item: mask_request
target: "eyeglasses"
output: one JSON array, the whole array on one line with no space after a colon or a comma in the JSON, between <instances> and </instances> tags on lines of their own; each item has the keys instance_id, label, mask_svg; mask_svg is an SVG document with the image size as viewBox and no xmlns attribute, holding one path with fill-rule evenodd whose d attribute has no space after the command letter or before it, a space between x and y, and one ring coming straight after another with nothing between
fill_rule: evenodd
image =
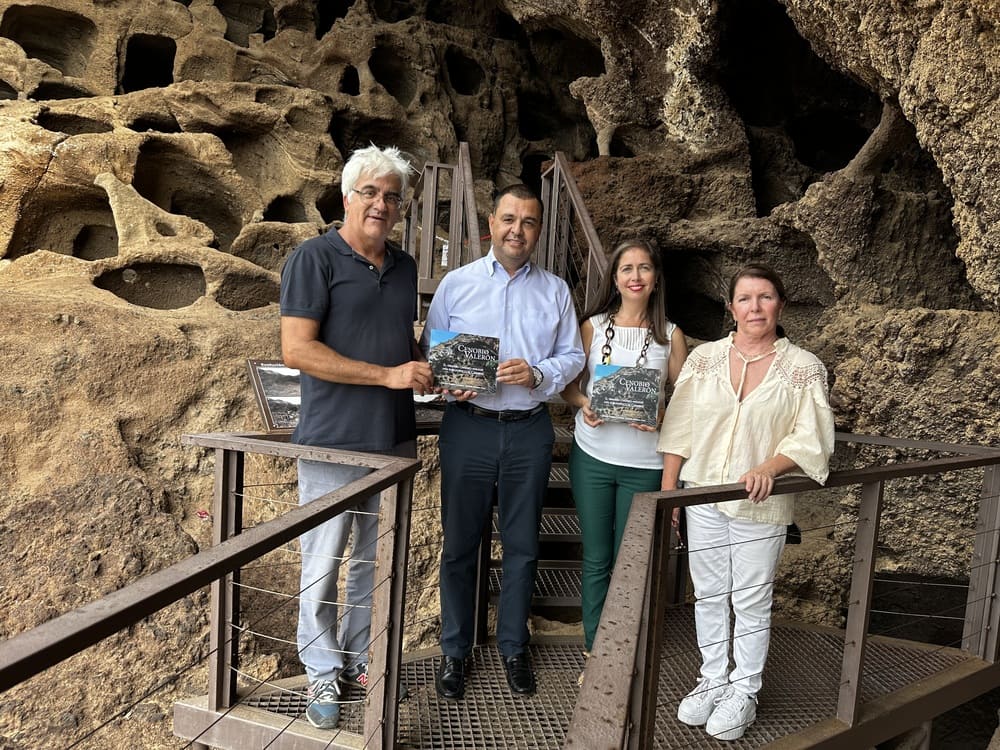
<instances>
[{"instance_id":1,"label":"eyeglasses","mask_svg":"<svg viewBox=\"0 0 1000 750\"><path fill-rule=\"evenodd\" d=\"M352 188L351 191L358 194L365 204L371 204L381 195L383 200L387 206L394 208L399 208L403 202L403 198L400 194L393 192L382 192L375 188L370 187L366 187L360 190Z\"/></svg>"}]
</instances>

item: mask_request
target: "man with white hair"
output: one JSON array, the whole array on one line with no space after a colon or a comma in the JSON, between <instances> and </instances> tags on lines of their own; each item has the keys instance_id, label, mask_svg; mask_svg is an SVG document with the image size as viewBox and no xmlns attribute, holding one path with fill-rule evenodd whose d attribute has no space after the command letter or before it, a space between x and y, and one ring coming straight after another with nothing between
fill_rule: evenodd
<instances>
[{"instance_id":1,"label":"man with white hair","mask_svg":"<svg viewBox=\"0 0 1000 750\"><path fill-rule=\"evenodd\" d=\"M342 227L303 242L288 258L281 277L281 346L285 365L301 371L301 414L292 439L297 444L408 456L416 456L416 432L413 391L423 394L432 384L432 373L413 337L413 323L416 310L417 270L414 259L386 239L399 219L411 167L395 147L381 149L373 145L354 152L341 171L345 215ZM366 685L379 498L376 494L357 506L357 510L344 513L300 536L302 560L298 638L299 654L309 679L307 719L316 728L333 729L340 716L340 681ZM309 460L298 460L299 500L302 505L360 478L370 470ZM338 573L352 528L354 537L345 585L345 601L338 628Z\"/></svg>"}]
</instances>

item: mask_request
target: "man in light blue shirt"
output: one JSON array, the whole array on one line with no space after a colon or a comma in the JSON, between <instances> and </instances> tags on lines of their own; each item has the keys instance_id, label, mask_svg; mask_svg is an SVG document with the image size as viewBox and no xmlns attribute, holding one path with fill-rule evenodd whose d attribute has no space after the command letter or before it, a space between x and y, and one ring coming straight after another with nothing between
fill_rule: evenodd
<instances>
[{"instance_id":1,"label":"man in light blue shirt","mask_svg":"<svg viewBox=\"0 0 1000 750\"><path fill-rule=\"evenodd\" d=\"M500 192L488 221L493 245L487 255L445 275L429 308L422 344L426 350L431 329L498 337L500 348L496 394L454 393L443 418L440 433L443 546L440 573L443 657L437 673L436 688L440 696L457 701L465 694L465 660L473 645L478 546L491 515L494 490L498 500L503 557L497 640L512 692L530 696L536 689L529 653L527 623L537 564L539 523L549 475L554 434L545 402L562 391L582 370L585 359L570 290L565 282L530 261L541 232L542 203L525 185L514 185Z\"/></svg>"}]
</instances>

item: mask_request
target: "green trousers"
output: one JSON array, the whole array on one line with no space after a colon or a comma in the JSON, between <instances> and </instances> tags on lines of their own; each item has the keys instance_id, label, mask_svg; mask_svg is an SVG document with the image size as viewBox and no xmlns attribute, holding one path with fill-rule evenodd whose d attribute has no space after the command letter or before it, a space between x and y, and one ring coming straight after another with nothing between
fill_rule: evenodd
<instances>
[{"instance_id":1,"label":"green trousers","mask_svg":"<svg viewBox=\"0 0 1000 750\"><path fill-rule=\"evenodd\" d=\"M583 547L582 574L582 615L586 651L591 650L610 582L611 574L622 538L633 496L637 492L659 491L661 482L662 470L646 469L618 466L600 461L587 454L574 442L569 463L569 469L572 492L580 524Z\"/></svg>"}]
</instances>

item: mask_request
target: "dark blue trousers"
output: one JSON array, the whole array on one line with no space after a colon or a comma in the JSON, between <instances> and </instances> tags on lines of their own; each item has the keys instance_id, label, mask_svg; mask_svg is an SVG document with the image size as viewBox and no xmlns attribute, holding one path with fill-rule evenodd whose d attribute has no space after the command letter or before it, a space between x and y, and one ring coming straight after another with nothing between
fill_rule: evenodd
<instances>
[{"instance_id":1,"label":"dark blue trousers","mask_svg":"<svg viewBox=\"0 0 1000 750\"><path fill-rule=\"evenodd\" d=\"M529 639L527 624L537 565L539 524L551 463L554 434L547 410L520 421L504 422L463 411L452 404L447 407L439 433L443 533L444 537L440 571L442 623L441 648L445 655L463 659L471 650L474 634L476 570L479 543L490 517L495 487L503 552L502 567L503 577L498 611L497 642L505 659L526 650Z\"/></svg>"}]
</instances>

